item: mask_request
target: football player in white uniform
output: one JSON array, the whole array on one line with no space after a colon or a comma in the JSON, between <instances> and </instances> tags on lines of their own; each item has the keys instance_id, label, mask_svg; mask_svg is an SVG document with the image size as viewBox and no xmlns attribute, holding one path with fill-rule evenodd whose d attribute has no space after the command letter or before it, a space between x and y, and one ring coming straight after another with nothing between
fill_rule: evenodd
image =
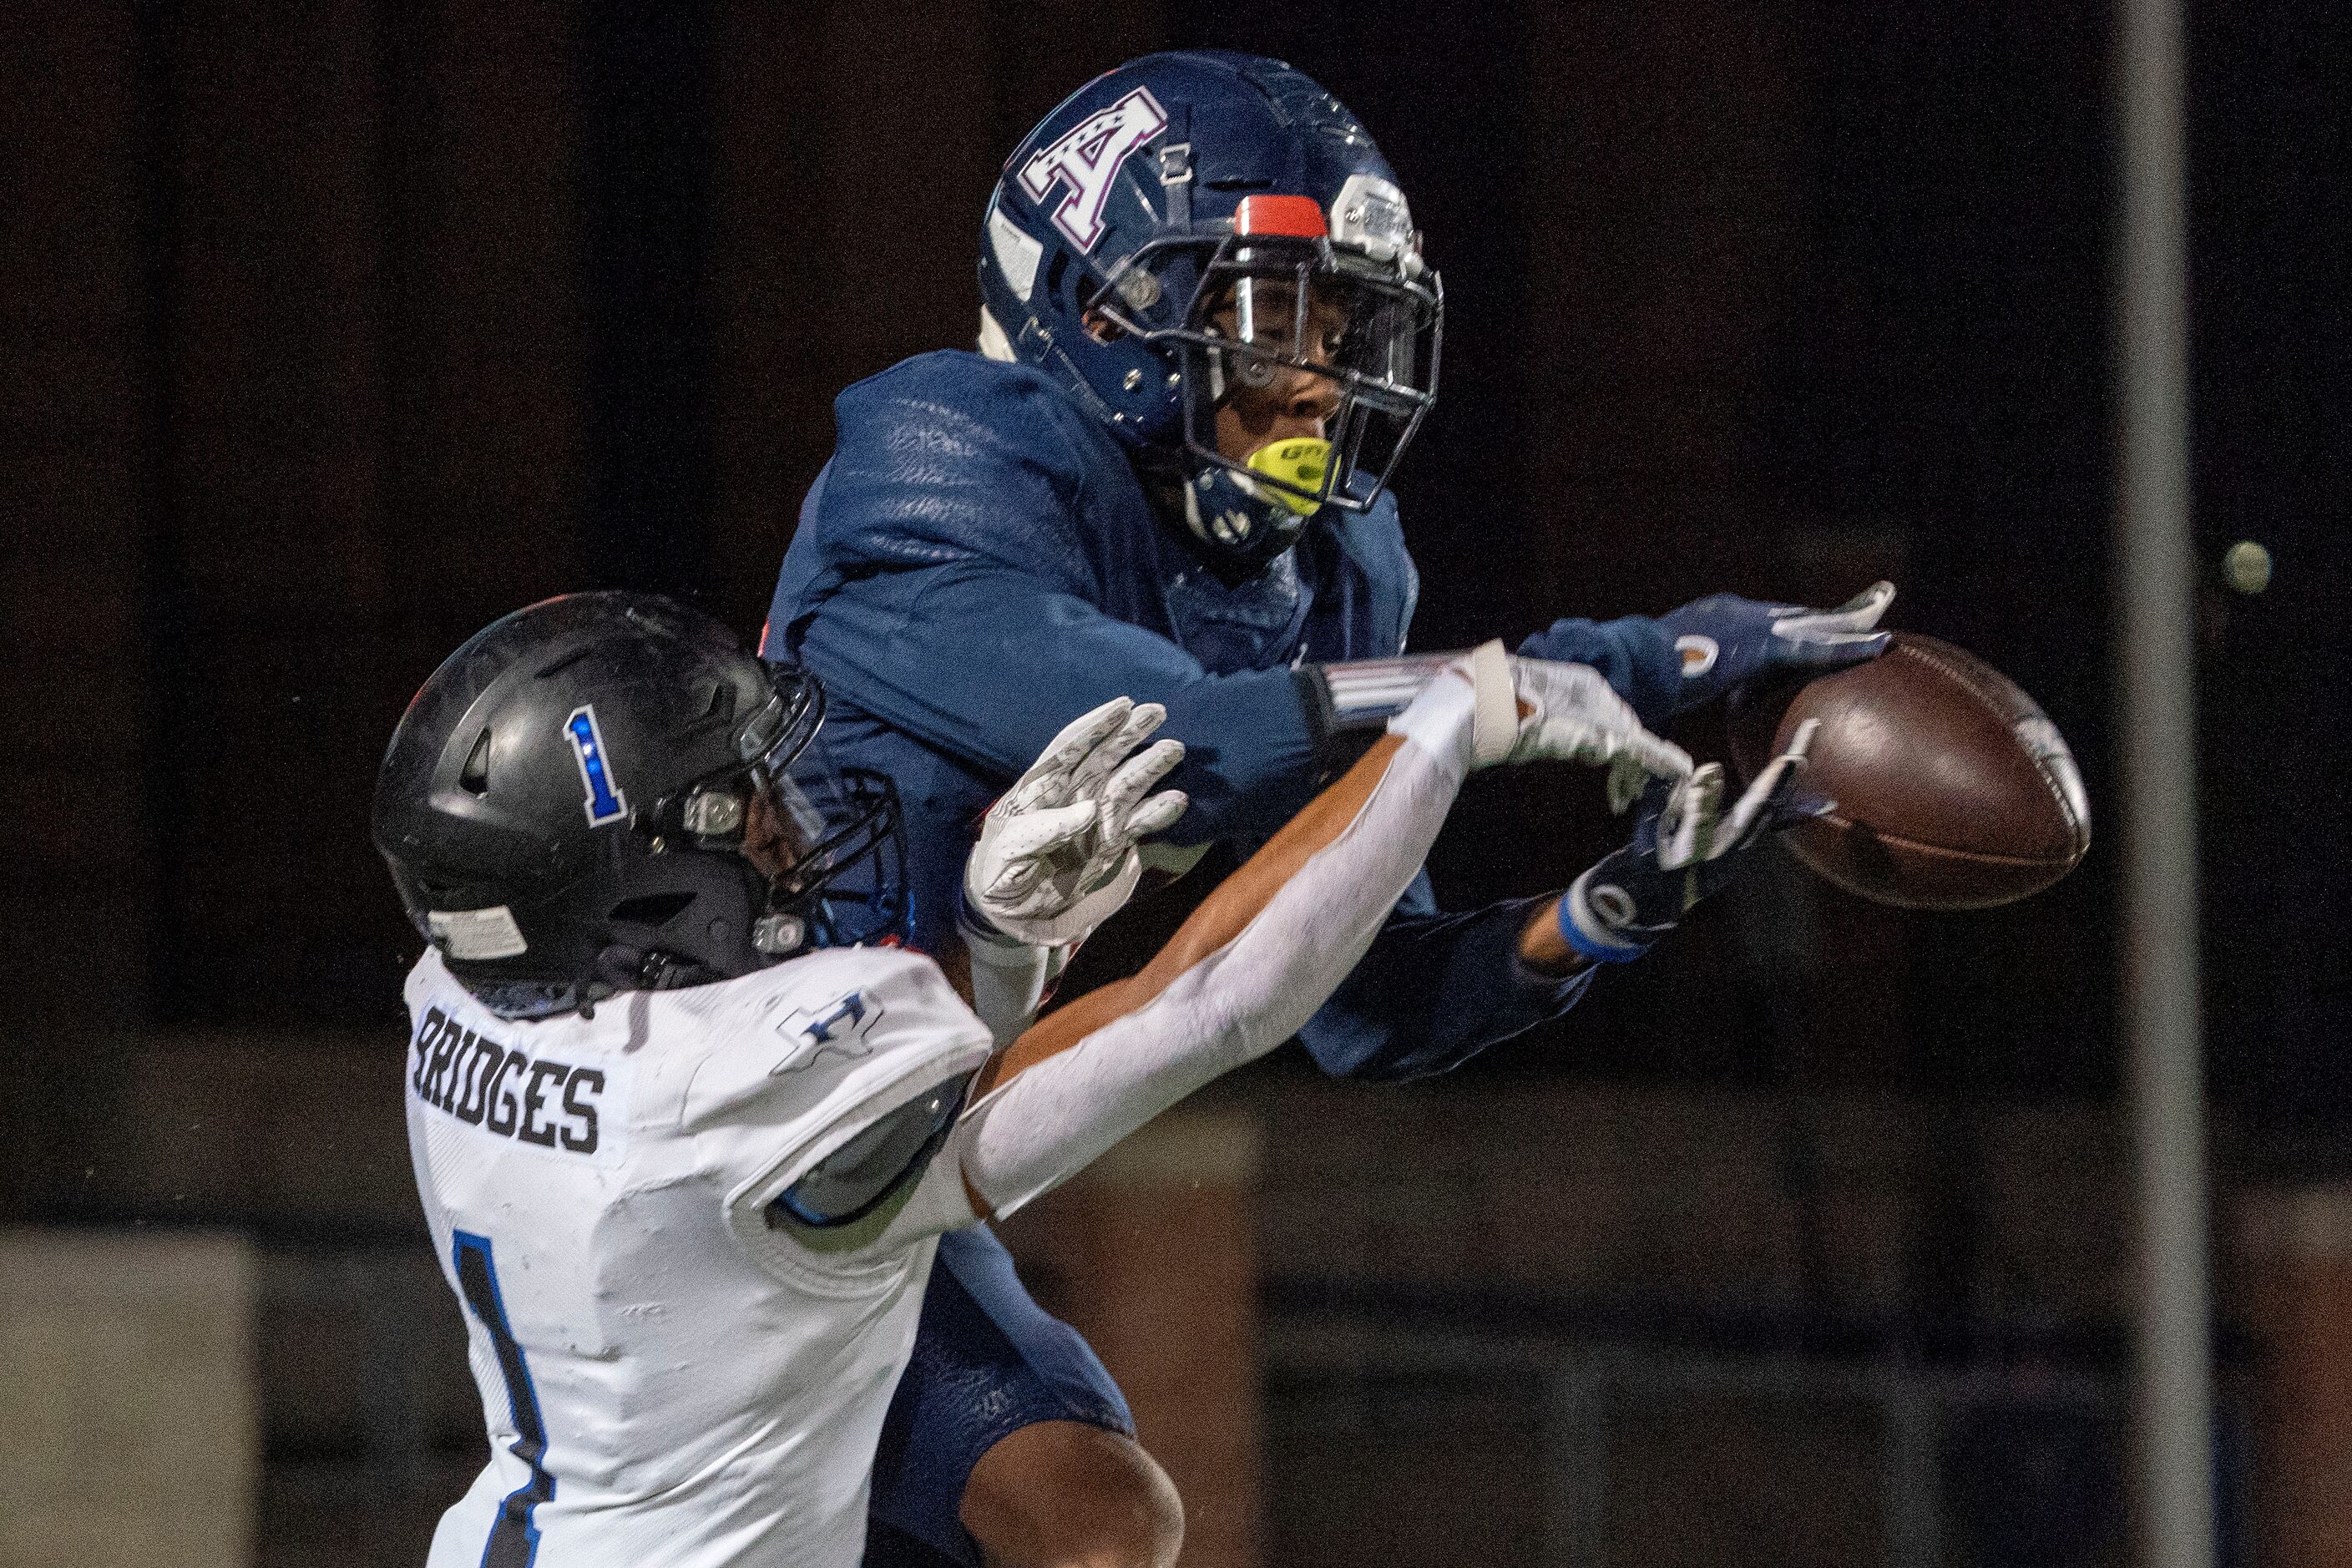
<instances>
[{"instance_id":1,"label":"football player in white uniform","mask_svg":"<svg viewBox=\"0 0 2352 1568\"><path fill-rule=\"evenodd\" d=\"M600 593L555 599L508 616L468 641L417 693L387 750L375 803L375 839L429 948L410 975L407 1118L415 1174L443 1269L464 1305L492 1458L436 1533L434 1568L599 1565L856 1564L877 1430L908 1352L938 1235L1027 1203L1196 1087L1287 1039L1356 963L1414 874L1468 770L1540 756L1617 764L1675 781L1650 790L1633 846L1603 863L1612 921L1685 904L1785 813L1797 757L1782 760L1729 812L1717 811L1719 776L1653 737L1591 670L1478 653L1417 697L1378 744L1211 897L1146 971L1020 1028L1035 951L998 943L980 989L1000 999L1005 1049L930 959L900 948L824 945L848 900L887 906L887 879L854 874L888 861L895 806L886 780L828 777L811 746L823 696L803 672L766 668L698 613L647 596ZM969 925L1066 942L1125 898L1138 837L1172 822L1182 797L1149 793L1181 749L1142 745L1160 716L1119 701L1073 723L989 816L967 885Z\"/></svg>"}]
</instances>

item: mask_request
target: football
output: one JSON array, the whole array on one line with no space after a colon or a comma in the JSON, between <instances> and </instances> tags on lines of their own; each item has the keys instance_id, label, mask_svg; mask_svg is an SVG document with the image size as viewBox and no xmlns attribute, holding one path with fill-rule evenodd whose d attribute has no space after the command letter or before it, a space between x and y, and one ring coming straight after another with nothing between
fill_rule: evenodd
<instances>
[{"instance_id":1,"label":"football","mask_svg":"<svg viewBox=\"0 0 2352 1568\"><path fill-rule=\"evenodd\" d=\"M1748 777L1789 742L1801 721L1819 719L1801 787L1835 802L1832 814L1786 832L1782 839L1803 864L1843 889L1883 905L1929 910L1977 910L2021 900L2055 882L2081 860L2089 843L2089 806L2078 770L2064 739L2031 697L1997 670L1961 648L1931 637L1897 632L1881 658L1808 682L1751 686L1732 702L1730 735L1734 765Z\"/></svg>"}]
</instances>

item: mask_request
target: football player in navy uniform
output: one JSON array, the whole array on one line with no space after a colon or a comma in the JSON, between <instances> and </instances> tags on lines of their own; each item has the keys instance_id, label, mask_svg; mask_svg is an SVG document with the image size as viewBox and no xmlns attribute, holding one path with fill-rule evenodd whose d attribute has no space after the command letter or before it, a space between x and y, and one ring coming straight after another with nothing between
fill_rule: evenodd
<instances>
[{"instance_id":1,"label":"football player in navy uniform","mask_svg":"<svg viewBox=\"0 0 2352 1568\"><path fill-rule=\"evenodd\" d=\"M1388 480L1435 396L1444 299L1397 179L1360 121L1312 79L1281 62L1235 53L1151 55L1093 80L1054 110L1011 156L982 223L980 352L919 354L839 396L836 452L806 497L776 590L762 653L814 668L835 696L833 742L844 758L896 778L906 803L914 944L936 952L953 942L971 826L1058 727L1118 693L1160 704L1189 754L1175 780L1192 800L1173 845L1255 847L1422 689L1444 657L1405 654L1418 584ZM1171 1561L1181 1519L1163 1475L1133 1442L1128 1409L1088 1348L1027 1300L994 1238L975 1227L943 1241L915 1353L883 1435L871 1562L895 1542L913 1560L1008 1564ZM1440 910L1424 876L1409 887L1367 958L1298 1037L1325 1071L1389 1080L1435 1073L1573 1005L1600 963L1633 958L1677 914L1570 892L1459 913ZM1591 666L1652 725L1770 668L1829 668L1876 654L1892 587L1882 583L1837 612L1715 595L1654 619L1561 620L1519 645L1522 658Z\"/></svg>"}]
</instances>

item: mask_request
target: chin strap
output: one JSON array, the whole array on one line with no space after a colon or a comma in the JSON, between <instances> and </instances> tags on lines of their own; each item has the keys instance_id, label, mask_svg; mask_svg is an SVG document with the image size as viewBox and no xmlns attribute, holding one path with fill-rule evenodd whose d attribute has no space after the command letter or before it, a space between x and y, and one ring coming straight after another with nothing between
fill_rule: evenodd
<instances>
[{"instance_id":1,"label":"chin strap","mask_svg":"<svg viewBox=\"0 0 2352 1568\"><path fill-rule=\"evenodd\" d=\"M1172 233L1185 233L1192 227L1190 197L1192 176L1189 134L1190 105L1180 102L1159 153L1159 174L1164 197L1164 228Z\"/></svg>"},{"instance_id":2,"label":"chin strap","mask_svg":"<svg viewBox=\"0 0 2352 1568\"><path fill-rule=\"evenodd\" d=\"M1244 476L1221 467L1205 467L1182 485L1181 500L1184 524L1200 549L1223 574L1243 582L1265 571L1275 559L1296 544L1306 521L1304 515L1267 497Z\"/></svg>"},{"instance_id":3,"label":"chin strap","mask_svg":"<svg viewBox=\"0 0 2352 1568\"><path fill-rule=\"evenodd\" d=\"M705 964L662 952L614 943L602 949L594 961L591 972L572 988L582 1018L593 1018L595 1005L613 995L630 991L657 992L698 985L726 978Z\"/></svg>"}]
</instances>

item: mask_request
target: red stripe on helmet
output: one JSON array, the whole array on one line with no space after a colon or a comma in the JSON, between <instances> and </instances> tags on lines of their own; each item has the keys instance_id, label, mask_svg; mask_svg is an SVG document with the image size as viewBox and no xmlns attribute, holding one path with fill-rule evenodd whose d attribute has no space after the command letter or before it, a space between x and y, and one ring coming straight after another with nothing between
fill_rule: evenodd
<instances>
[{"instance_id":1,"label":"red stripe on helmet","mask_svg":"<svg viewBox=\"0 0 2352 1568\"><path fill-rule=\"evenodd\" d=\"M1265 235L1321 238L1328 231L1322 208L1310 197L1296 195L1260 195L1244 197L1235 210L1234 224L1236 235Z\"/></svg>"}]
</instances>

